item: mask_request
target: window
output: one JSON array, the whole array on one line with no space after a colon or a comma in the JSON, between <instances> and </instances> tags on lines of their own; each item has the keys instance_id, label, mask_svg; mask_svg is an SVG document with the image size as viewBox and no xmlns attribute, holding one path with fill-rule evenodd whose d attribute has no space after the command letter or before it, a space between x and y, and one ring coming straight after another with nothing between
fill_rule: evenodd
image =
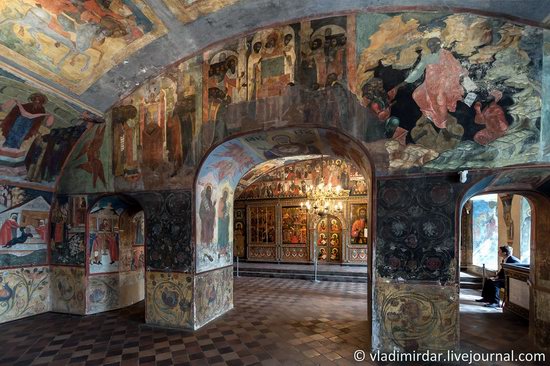
<instances>
[{"instance_id":1,"label":"window","mask_svg":"<svg viewBox=\"0 0 550 366\"><path fill-rule=\"evenodd\" d=\"M498 255L498 228L497 205L498 194L489 194L487 195L482 195L472 198L472 231L473 253L473 264L480 267L484 265L488 270L497 270L499 262Z\"/></svg>"},{"instance_id":2,"label":"window","mask_svg":"<svg viewBox=\"0 0 550 366\"><path fill-rule=\"evenodd\" d=\"M530 256L531 234L531 207L527 198L521 197L520 214L520 251L519 256L521 263L528 264L530 263Z\"/></svg>"}]
</instances>

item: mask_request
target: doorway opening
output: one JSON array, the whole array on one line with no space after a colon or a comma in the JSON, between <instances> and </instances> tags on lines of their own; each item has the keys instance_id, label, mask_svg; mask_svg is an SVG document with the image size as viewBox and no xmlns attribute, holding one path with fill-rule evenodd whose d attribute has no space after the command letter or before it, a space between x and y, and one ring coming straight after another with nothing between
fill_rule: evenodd
<instances>
[{"instance_id":1,"label":"doorway opening","mask_svg":"<svg viewBox=\"0 0 550 366\"><path fill-rule=\"evenodd\" d=\"M372 256L366 253L372 251L370 225L373 209L371 196L373 173L373 166L364 146L342 132L332 129L308 128L285 128L254 132L230 139L212 149L202 163L195 182L197 220L196 225L196 273L199 278L213 277L232 268L234 258L253 260L262 266L268 263L285 266L309 264L318 259L316 254L320 235L319 229L322 219L328 219L324 233L327 240L324 246L327 253L326 261L330 263L330 254L334 251L334 262L351 259L372 261ZM348 189L346 200L339 196L329 197L318 208L330 207L326 210L309 210L305 201L316 202L315 197L308 197L308 186L335 186L343 180L350 186L349 167L352 163L365 181L365 195L352 198ZM359 306L367 310L354 320L364 322L366 343L370 345L372 289L363 282L363 290L355 292L364 296ZM225 296L229 300L219 304L218 309L197 307L196 312L201 319L202 326L231 308L233 296ZM365 229L361 233L367 237L352 243L350 236L352 211L359 213L358 206L362 204L367 217L362 218ZM233 278L225 277L211 288L219 289L215 295L220 298L233 289ZM293 278L288 286L297 288L304 284L303 293L318 292L310 282L297 281ZM265 283L260 285L262 296L273 296L267 289L281 287ZM278 301L272 312L292 313L292 309L280 309L285 302ZM240 284L248 283L245 277L235 279L235 292L241 291ZM320 315L311 308L307 316L316 320ZM268 281L279 281L268 275ZM371 271L373 266L367 265L367 271ZM341 169L345 161L347 168ZM334 218L334 227L330 227Z\"/></svg>"},{"instance_id":2,"label":"doorway opening","mask_svg":"<svg viewBox=\"0 0 550 366\"><path fill-rule=\"evenodd\" d=\"M535 202L520 192L510 192L496 191L486 192L472 197L462 206L460 256L461 262L460 318L462 343L468 343L471 337L476 337L479 346L489 345L497 337L511 349L529 349L529 339L530 315L533 311L530 285L532 276L530 263L534 257L534 239L535 228L531 220L534 214Z\"/></svg>"},{"instance_id":3,"label":"doorway opening","mask_svg":"<svg viewBox=\"0 0 550 366\"><path fill-rule=\"evenodd\" d=\"M368 221L369 197L367 191L370 184L351 161L341 158L331 158L304 156L298 156L286 161L280 166L271 162L257 166L244 175L237 186L234 205L234 254L239 260L247 263L260 262L303 264L311 264L316 261L320 264L340 264L364 266L356 270L358 275L364 274L366 279L366 267L368 259ZM281 273L281 266L265 264L262 268L267 272L270 267L273 274ZM303 266L287 267L290 274L293 267L302 271L312 268ZM333 267L333 271L338 272L337 267ZM254 265L253 268L257 271L259 267Z\"/></svg>"}]
</instances>

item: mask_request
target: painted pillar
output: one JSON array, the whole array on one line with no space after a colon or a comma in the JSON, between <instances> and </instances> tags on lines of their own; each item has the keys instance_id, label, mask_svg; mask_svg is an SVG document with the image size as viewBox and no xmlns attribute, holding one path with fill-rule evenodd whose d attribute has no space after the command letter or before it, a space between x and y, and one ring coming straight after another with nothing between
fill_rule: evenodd
<instances>
[{"instance_id":1,"label":"painted pillar","mask_svg":"<svg viewBox=\"0 0 550 366\"><path fill-rule=\"evenodd\" d=\"M146 315L146 323L153 325L186 329L194 329L193 313L194 265L192 245L192 225L193 217L191 204L192 200L192 192L173 190L165 192L145 193L134 194L133 197L140 202L144 210L146 239L145 245L146 289L145 293Z\"/></svg>"},{"instance_id":2,"label":"painted pillar","mask_svg":"<svg viewBox=\"0 0 550 366\"><path fill-rule=\"evenodd\" d=\"M50 294L51 302L51 310L55 312L83 315L86 313L86 270L85 266L86 260L86 221L88 206L88 198L84 195L57 195L53 203L50 219L50 243L49 248L50 252L51 286Z\"/></svg>"},{"instance_id":3,"label":"painted pillar","mask_svg":"<svg viewBox=\"0 0 550 366\"><path fill-rule=\"evenodd\" d=\"M373 317L372 339L373 349L388 352L395 350L404 351L439 351L457 349L459 344L459 300L458 269L456 208L459 192L462 188L452 176L417 177L378 180L376 231L375 238Z\"/></svg>"}]
</instances>

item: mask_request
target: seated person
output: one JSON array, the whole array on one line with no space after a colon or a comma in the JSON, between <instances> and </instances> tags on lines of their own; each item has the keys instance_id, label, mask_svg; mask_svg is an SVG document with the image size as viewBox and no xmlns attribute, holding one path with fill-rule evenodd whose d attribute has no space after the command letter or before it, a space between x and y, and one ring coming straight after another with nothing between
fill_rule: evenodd
<instances>
[{"instance_id":1,"label":"seated person","mask_svg":"<svg viewBox=\"0 0 550 366\"><path fill-rule=\"evenodd\" d=\"M500 298L500 288L503 288L505 285L505 278L504 269L501 267L496 276L489 279L485 279L482 294L482 298L474 301L479 302L483 302L488 303L484 306L489 307L493 307L495 308L499 306ZM510 246L506 245L499 248L499 255L502 259L501 263L518 263L521 261L512 255L514 249Z\"/></svg>"}]
</instances>

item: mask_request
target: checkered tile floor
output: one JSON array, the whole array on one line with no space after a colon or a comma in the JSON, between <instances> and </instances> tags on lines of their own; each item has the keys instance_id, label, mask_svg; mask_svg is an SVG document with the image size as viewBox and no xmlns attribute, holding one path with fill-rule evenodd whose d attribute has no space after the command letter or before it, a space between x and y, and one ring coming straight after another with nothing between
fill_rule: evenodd
<instances>
[{"instance_id":1,"label":"checkered tile floor","mask_svg":"<svg viewBox=\"0 0 550 366\"><path fill-rule=\"evenodd\" d=\"M9 323L0 326L0 365L282 365L353 365L353 351L366 346L368 338L367 311L367 285L360 283L330 282L313 283L309 281L265 278L240 277L235 279L235 309L196 332L185 332L151 327L144 324L144 307L143 303L121 310L85 317L48 313Z\"/></svg>"},{"instance_id":2,"label":"checkered tile floor","mask_svg":"<svg viewBox=\"0 0 550 366\"><path fill-rule=\"evenodd\" d=\"M355 349L364 349L369 336L366 309L367 286L363 283L329 282L314 283L309 281L267 278L240 277L235 279L235 309L195 333L151 327L144 324L144 304L140 303L126 309L85 317L49 313L0 325L0 365L301 365L340 365L369 364L352 362ZM527 323L498 309L486 309L473 300L479 296L479 291L463 290L461 296L461 347L463 352L506 352L512 349L522 352L529 351Z\"/></svg>"}]
</instances>

